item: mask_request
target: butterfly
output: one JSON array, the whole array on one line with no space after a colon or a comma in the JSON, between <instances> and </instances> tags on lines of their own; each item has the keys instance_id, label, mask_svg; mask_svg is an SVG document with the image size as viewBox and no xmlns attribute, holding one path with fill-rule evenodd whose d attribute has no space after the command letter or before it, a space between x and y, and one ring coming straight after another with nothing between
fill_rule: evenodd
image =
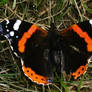
<instances>
[{"instance_id":1,"label":"butterfly","mask_svg":"<svg viewBox=\"0 0 92 92\"><path fill-rule=\"evenodd\" d=\"M73 78L76 79L85 73L87 69L89 61L90 62L91 62L92 54L92 20L83 21L73 25L61 31L58 31L54 24L55 23L51 23L49 30L46 30L40 27L35 24L30 23L17 19L13 19L9 20L4 20L4 21L0 23L0 34L4 36L9 42L11 49L16 56L17 57L20 59L22 68L24 75L28 77L32 82L43 85L48 85L52 83L56 72L61 74L63 70L64 71L68 74L71 73Z\"/></svg>"}]
</instances>

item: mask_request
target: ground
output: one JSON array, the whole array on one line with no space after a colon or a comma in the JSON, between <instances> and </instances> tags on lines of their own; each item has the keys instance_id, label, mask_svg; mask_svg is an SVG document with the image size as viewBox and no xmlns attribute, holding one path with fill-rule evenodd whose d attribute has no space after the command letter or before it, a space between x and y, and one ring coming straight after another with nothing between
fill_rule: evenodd
<instances>
[{"instance_id":1,"label":"ground","mask_svg":"<svg viewBox=\"0 0 92 92\"><path fill-rule=\"evenodd\" d=\"M58 30L60 31L66 28L75 23L77 23L81 21L92 19L92 1L90 0L2 0L2 1L0 0L0 21L2 21L6 19L17 19L24 20L31 23L35 23L44 28L50 27L49 26L51 21L53 21L55 24ZM92 92L92 73L91 68L92 70L92 64L90 64L86 74L79 80L75 81L64 81L63 79L59 79L56 83L49 86L42 86L31 83L24 77L21 71L20 66L19 60L16 58L14 58L7 40L1 36L0 37L0 92ZM61 86L58 85L61 84Z\"/></svg>"}]
</instances>

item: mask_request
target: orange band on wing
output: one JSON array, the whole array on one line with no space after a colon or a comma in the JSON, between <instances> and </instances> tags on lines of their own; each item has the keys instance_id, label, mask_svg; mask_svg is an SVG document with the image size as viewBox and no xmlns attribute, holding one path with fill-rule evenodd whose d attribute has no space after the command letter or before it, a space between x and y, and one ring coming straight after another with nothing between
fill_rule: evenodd
<instances>
[{"instance_id":1,"label":"orange band on wing","mask_svg":"<svg viewBox=\"0 0 92 92\"><path fill-rule=\"evenodd\" d=\"M78 25L74 24L72 27L72 28L74 31L75 32L82 38L84 38L84 39L87 44L87 51L91 52L92 50L92 38L90 38L87 32L83 32L82 30Z\"/></svg>"},{"instance_id":2,"label":"orange band on wing","mask_svg":"<svg viewBox=\"0 0 92 92\"><path fill-rule=\"evenodd\" d=\"M88 65L88 62L85 66L83 65L79 67L76 71L72 73L72 75L74 78L75 79L76 79L85 73L87 69Z\"/></svg>"},{"instance_id":3,"label":"orange band on wing","mask_svg":"<svg viewBox=\"0 0 92 92\"><path fill-rule=\"evenodd\" d=\"M18 48L19 52L23 53L25 50L25 45L27 41L32 35L34 33L38 30L43 31L41 32L45 33L45 29L44 31L43 29L39 27L34 24L29 28L29 30L28 31L24 33L22 37L18 42Z\"/></svg>"},{"instance_id":4,"label":"orange band on wing","mask_svg":"<svg viewBox=\"0 0 92 92\"><path fill-rule=\"evenodd\" d=\"M35 73L31 68L27 67L26 68L23 64L22 68L24 72L25 75L34 82L38 84L48 85L51 84L50 81L49 83L47 77L42 76Z\"/></svg>"}]
</instances>

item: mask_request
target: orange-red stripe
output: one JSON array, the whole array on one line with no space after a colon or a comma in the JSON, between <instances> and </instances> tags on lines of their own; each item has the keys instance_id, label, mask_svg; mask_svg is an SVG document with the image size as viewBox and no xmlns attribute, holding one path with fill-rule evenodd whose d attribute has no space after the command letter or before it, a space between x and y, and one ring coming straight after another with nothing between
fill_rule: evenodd
<instances>
[{"instance_id":1,"label":"orange-red stripe","mask_svg":"<svg viewBox=\"0 0 92 92\"><path fill-rule=\"evenodd\" d=\"M76 79L85 73L87 69L88 65L88 63L85 65L83 65L79 67L76 71L72 73L72 75L74 78L75 79Z\"/></svg>"},{"instance_id":2,"label":"orange-red stripe","mask_svg":"<svg viewBox=\"0 0 92 92\"><path fill-rule=\"evenodd\" d=\"M32 25L30 29L29 27L29 30L23 34L22 38L19 40L18 45L18 49L22 54L25 50L25 44L27 41L37 29L37 26L36 25Z\"/></svg>"},{"instance_id":3,"label":"orange-red stripe","mask_svg":"<svg viewBox=\"0 0 92 92\"><path fill-rule=\"evenodd\" d=\"M42 31L44 34L44 36L47 32L46 33L44 29L43 31L43 29L39 27L34 24L29 28L29 30L28 31L24 33L22 37L18 42L18 48L19 52L23 53L25 50L25 45L27 41L32 35L34 33L38 30Z\"/></svg>"},{"instance_id":4,"label":"orange-red stripe","mask_svg":"<svg viewBox=\"0 0 92 92\"><path fill-rule=\"evenodd\" d=\"M25 75L34 82L38 83L36 84L41 84L46 85L50 84L52 83L48 82L48 78L37 74L36 75L35 70L34 72L31 68L27 67L26 68L23 64L22 68L24 72Z\"/></svg>"},{"instance_id":5,"label":"orange-red stripe","mask_svg":"<svg viewBox=\"0 0 92 92\"><path fill-rule=\"evenodd\" d=\"M92 37L91 39L87 32L83 32L82 30L78 25L74 24L72 27L72 28L74 31L75 32L82 38L84 38L84 39L87 44L87 51L91 52L92 50Z\"/></svg>"}]
</instances>

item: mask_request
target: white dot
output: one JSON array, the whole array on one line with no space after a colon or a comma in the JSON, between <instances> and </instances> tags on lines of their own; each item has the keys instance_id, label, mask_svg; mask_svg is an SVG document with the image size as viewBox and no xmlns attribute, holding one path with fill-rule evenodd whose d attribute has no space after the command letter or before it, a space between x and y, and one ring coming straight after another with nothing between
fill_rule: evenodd
<instances>
[{"instance_id":1,"label":"white dot","mask_svg":"<svg viewBox=\"0 0 92 92\"><path fill-rule=\"evenodd\" d=\"M7 24L6 27L7 29Z\"/></svg>"},{"instance_id":2,"label":"white dot","mask_svg":"<svg viewBox=\"0 0 92 92\"><path fill-rule=\"evenodd\" d=\"M15 37L18 38L18 36Z\"/></svg>"},{"instance_id":3,"label":"white dot","mask_svg":"<svg viewBox=\"0 0 92 92\"><path fill-rule=\"evenodd\" d=\"M18 31L19 27L21 23L21 20L17 20L14 25L14 27L13 25L14 30Z\"/></svg>"},{"instance_id":4,"label":"white dot","mask_svg":"<svg viewBox=\"0 0 92 92\"><path fill-rule=\"evenodd\" d=\"M92 26L92 20L89 20L89 22Z\"/></svg>"},{"instance_id":5,"label":"white dot","mask_svg":"<svg viewBox=\"0 0 92 92\"><path fill-rule=\"evenodd\" d=\"M6 31L9 32L8 28Z\"/></svg>"},{"instance_id":6,"label":"white dot","mask_svg":"<svg viewBox=\"0 0 92 92\"><path fill-rule=\"evenodd\" d=\"M10 36L14 36L14 31L11 31L10 34Z\"/></svg>"},{"instance_id":7,"label":"white dot","mask_svg":"<svg viewBox=\"0 0 92 92\"><path fill-rule=\"evenodd\" d=\"M9 24L9 20L6 20L6 24Z\"/></svg>"}]
</instances>

